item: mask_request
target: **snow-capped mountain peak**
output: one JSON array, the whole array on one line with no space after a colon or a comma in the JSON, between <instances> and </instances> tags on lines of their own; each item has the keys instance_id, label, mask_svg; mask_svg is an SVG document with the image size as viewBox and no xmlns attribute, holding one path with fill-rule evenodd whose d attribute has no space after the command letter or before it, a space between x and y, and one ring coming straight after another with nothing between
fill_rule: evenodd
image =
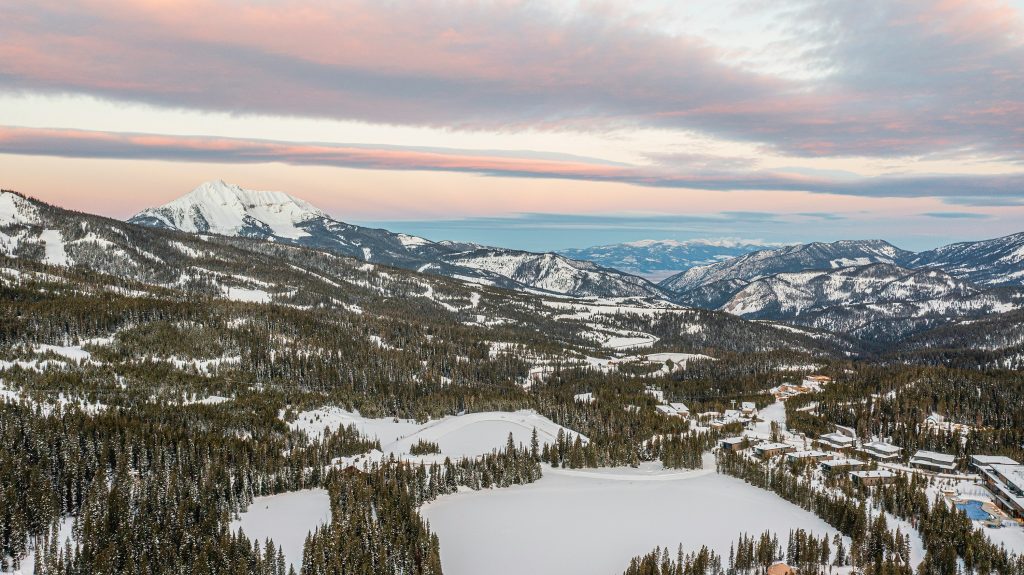
<instances>
[{"instance_id":1,"label":"snow-capped mountain peak","mask_svg":"<svg viewBox=\"0 0 1024 575\"><path fill-rule=\"evenodd\" d=\"M203 182L189 193L162 206L145 210L134 217L130 221L160 227L165 227L193 233L212 233L231 236L235 235L261 237L275 237L293 239L308 236L308 232L297 225L304 222L329 217L326 213L305 201L278 191L262 191L250 190L219 180Z\"/></svg>"}]
</instances>

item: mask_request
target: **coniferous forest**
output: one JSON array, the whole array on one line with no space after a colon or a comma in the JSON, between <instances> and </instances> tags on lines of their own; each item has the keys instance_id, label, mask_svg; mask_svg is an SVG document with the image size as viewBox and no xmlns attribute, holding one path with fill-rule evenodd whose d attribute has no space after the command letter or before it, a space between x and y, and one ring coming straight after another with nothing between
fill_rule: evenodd
<instances>
[{"instance_id":1,"label":"coniferous forest","mask_svg":"<svg viewBox=\"0 0 1024 575\"><path fill-rule=\"evenodd\" d=\"M424 505L462 491L513 489L536 483L548 472L612 467L709 472L710 453L716 453L716 472L735 477L816 515L841 535L835 538L801 529L750 535L738 530L730 553L690 544L672 551L662 548L612 567L630 574L754 574L781 560L805 573L827 573L837 567L865 574L1024 574L1021 556L991 542L982 529L935 496L935 485L914 473L877 488L856 487L844 477L819 479L813 468L718 449L718 442L766 422L726 418L742 404L761 411L777 404L772 389L798 383L811 369L831 382L819 390L788 398L783 411L787 428L806 444L842 425L863 438L881 438L903 447L902 464L917 448L955 454L964 473L968 455L982 453L1024 460L1024 377L963 347L935 353L872 349L845 338L794 332L706 310L651 308L649 302L592 303L496 289L365 263L315 250L238 238L207 238L138 228L85 215L62 228L68 237L91 232L110 244L130 237L135 251L119 257L103 241L83 241L67 247L86 265L47 266L38 247L25 242L15 257L0 256L0 490L0 570L58 574L127 573L398 574L441 573L444 542L420 513ZM402 425L423 425L468 414L528 410L559 429L496 442L489 453L467 457L448 453L443 437L422 437L408 445L405 458L383 452L382 438L355 425L319 419L327 408ZM312 489L327 490L330 520L307 535L300 560L287 561L282 544L230 527L260 497ZM600 342L641 333L654 337L643 351L612 351ZM926 555L916 563L909 554L911 536L920 538ZM925 425L931 415L959 428ZM768 440L781 437L775 421Z\"/></svg>"}]
</instances>

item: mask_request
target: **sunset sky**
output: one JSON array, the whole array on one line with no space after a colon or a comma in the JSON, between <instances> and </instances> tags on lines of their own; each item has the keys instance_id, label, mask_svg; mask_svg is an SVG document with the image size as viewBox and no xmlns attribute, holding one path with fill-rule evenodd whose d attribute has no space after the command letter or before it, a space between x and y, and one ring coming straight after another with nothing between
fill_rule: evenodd
<instances>
[{"instance_id":1,"label":"sunset sky","mask_svg":"<svg viewBox=\"0 0 1024 575\"><path fill-rule=\"evenodd\" d=\"M220 178L249 188L282 190L305 199L342 220L424 235L539 250L652 238L738 238L788 242L882 237L910 250L1024 231L1024 1L737 0L598 2L343 2L163 0L0 0L0 186L76 209L123 218L186 193L202 181Z\"/></svg>"}]
</instances>

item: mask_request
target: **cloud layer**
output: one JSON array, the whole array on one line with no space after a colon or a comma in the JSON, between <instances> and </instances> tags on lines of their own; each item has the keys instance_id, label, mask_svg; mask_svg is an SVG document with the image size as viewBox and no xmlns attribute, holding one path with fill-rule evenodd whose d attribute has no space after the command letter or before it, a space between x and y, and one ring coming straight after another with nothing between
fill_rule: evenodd
<instances>
[{"instance_id":1,"label":"cloud layer","mask_svg":"<svg viewBox=\"0 0 1024 575\"><path fill-rule=\"evenodd\" d=\"M79 158L105 158L228 163L259 163L280 162L285 164L392 170L426 170L473 173L492 176L549 178L604 182L618 182L650 187L726 191L799 191L874 198L942 198L951 203L970 205L1019 205L1022 200L1020 190L1024 189L1024 173L988 176L947 175L850 179L831 179L784 172L673 172L659 166L629 166L579 158L543 157L525 152L521 154L432 148L283 142L265 140L114 133L110 132L10 127L0 126L0 148L4 153ZM808 213L801 216L822 218L831 216L826 214Z\"/></svg>"},{"instance_id":2,"label":"cloud layer","mask_svg":"<svg viewBox=\"0 0 1024 575\"><path fill-rule=\"evenodd\" d=\"M14 2L0 1L0 91L69 92L168 106L258 114L356 119L383 123L500 130L526 126L600 131L625 125L694 130L721 138L759 143L785 153L808 156L971 154L1020 158L1024 143L1024 51L1020 13L997 0L908 0L864 3L845 0L803 0L768 23L783 32L785 40L763 50L782 50L806 70L801 78L748 67L744 59L697 32L664 31L654 20L598 3L567 11L533 2L297 2L286 0L255 3L205 0L119 2L108 0ZM757 2L743 5L757 13Z\"/></svg>"}]
</instances>

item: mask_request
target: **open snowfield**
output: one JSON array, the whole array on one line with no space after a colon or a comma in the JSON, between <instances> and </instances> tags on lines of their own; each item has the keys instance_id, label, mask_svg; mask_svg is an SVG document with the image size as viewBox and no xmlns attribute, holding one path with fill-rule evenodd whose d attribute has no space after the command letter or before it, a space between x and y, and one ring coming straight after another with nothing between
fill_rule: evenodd
<instances>
[{"instance_id":1,"label":"open snowfield","mask_svg":"<svg viewBox=\"0 0 1024 575\"><path fill-rule=\"evenodd\" d=\"M675 547L681 542L688 551L706 544L727 558L730 544L743 532L754 535L771 528L783 538L790 528L805 528L819 535L836 532L820 519L768 492L750 486L739 480L717 474L712 470L652 472L648 469L628 469L572 471L544 468L545 476L537 483L497 490L466 492L445 496L425 506L422 513L441 540L441 560L447 575L471 575L480 573L483 565L489 575L547 574L584 575L621 573L632 557L651 551L655 545Z\"/></svg>"},{"instance_id":2,"label":"open snowfield","mask_svg":"<svg viewBox=\"0 0 1024 575\"><path fill-rule=\"evenodd\" d=\"M267 538L273 539L274 543L282 547L286 562L294 566L297 573L301 567L304 543L307 534L319 526L329 524L331 516L329 495L325 489L311 489L256 498L246 511L240 515L240 519L232 521L230 527L232 532L242 529L251 541L259 541L262 547Z\"/></svg>"},{"instance_id":3,"label":"open snowfield","mask_svg":"<svg viewBox=\"0 0 1024 575\"><path fill-rule=\"evenodd\" d=\"M1005 527L995 529L986 527L982 527L985 534L990 540L997 545L1003 545L1009 550L1019 554L1024 553L1024 527L1017 526Z\"/></svg>"},{"instance_id":4,"label":"open snowfield","mask_svg":"<svg viewBox=\"0 0 1024 575\"><path fill-rule=\"evenodd\" d=\"M410 448L421 440L437 443L442 451L439 459L479 456L504 447L510 432L517 444L529 445L532 432L536 427L540 443L554 443L560 428L573 439L577 433L564 428L531 410L523 410L515 412L485 412L446 417L421 424L411 420L397 420L390 418L371 419L334 407L326 407L317 410L302 412L291 425L294 429L304 429L310 435L320 435L326 426L332 429L353 424L365 435L379 439L384 454L408 455Z\"/></svg>"},{"instance_id":5,"label":"open snowfield","mask_svg":"<svg viewBox=\"0 0 1024 575\"><path fill-rule=\"evenodd\" d=\"M429 423L414 433L389 445L382 445L384 453L408 453L410 447L421 439L436 443L440 446L442 455L454 457L467 457L485 454L496 448L504 448L510 432L516 444L529 445L532 433L536 428L540 444L554 443L560 428L573 439L577 434L530 410L513 412L484 412L444 418Z\"/></svg>"}]
</instances>

